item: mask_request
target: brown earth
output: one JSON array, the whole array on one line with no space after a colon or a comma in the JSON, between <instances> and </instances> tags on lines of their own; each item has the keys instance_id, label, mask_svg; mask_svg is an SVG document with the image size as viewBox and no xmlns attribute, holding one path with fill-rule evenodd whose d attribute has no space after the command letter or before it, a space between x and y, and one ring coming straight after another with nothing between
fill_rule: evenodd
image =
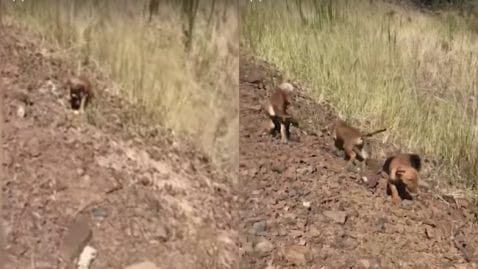
<instances>
[{"instance_id":1,"label":"brown earth","mask_svg":"<svg viewBox=\"0 0 478 269\"><path fill-rule=\"evenodd\" d=\"M4 155L3 167L6 174L2 181L3 202L2 219L7 235L7 268L65 268L65 263L59 259L68 249L78 248L82 240L88 237L88 229L93 230L89 245L97 250L97 256L90 268L124 268L128 265L148 260L156 264L158 268L231 268L237 260L236 233L231 212L232 196L229 186L230 179L213 168L209 160L184 140L177 139L165 128L153 128L142 120L142 112L113 94L112 83L99 73L88 73L96 91L94 100L86 114L74 114L66 105L63 83L69 68L60 51L46 46L43 41L10 25L5 27L0 35L0 63L3 122L2 127ZM77 226L76 230L68 231L69 224L81 218L86 220L86 226ZM64 237L71 237L74 245L63 245Z\"/></svg>"},{"instance_id":2,"label":"brown earth","mask_svg":"<svg viewBox=\"0 0 478 269\"><path fill-rule=\"evenodd\" d=\"M394 206L386 192L385 178L380 178L376 188L370 188L362 183L360 172L341 169L345 162L334 149L332 139L323 128L335 118L332 108L317 104L301 89L295 97L297 105L292 112L297 116L302 116L300 123L307 132L292 129L294 141L287 144L279 143L281 139L259 134L266 121L266 116L260 109L260 104L269 93L255 82L266 79L267 90L272 88L271 82L273 77L280 81L280 75L264 62L241 56L240 69L240 174L242 193L240 218L241 222L241 268L453 268L477 268L478 230L476 208L471 202L438 192L435 182L428 179L432 169L431 162L425 159L419 192L413 201L406 200L399 206ZM399 150L383 143L377 139L387 134L380 134L371 141L375 162L363 175L370 175L371 171L380 167L386 158Z\"/></svg>"}]
</instances>

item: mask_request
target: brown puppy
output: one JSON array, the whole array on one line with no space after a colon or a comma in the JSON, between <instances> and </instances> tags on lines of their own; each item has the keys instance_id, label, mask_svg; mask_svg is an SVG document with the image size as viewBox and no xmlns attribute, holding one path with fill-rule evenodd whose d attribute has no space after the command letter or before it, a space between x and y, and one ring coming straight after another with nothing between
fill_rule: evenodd
<instances>
[{"instance_id":1,"label":"brown puppy","mask_svg":"<svg viewBox=\"0 0 478 269\"><path fill-rule=\"evenodd\" d=\"M390 191L392 196L392 200L395 204L399 204L401 202L401 198L399 194L399 188L404 187L403 189L411 193L416 193L418 189L418 173L421 167L421 160L418 154L407 154L401 153L394 156L387 158L383 166L382 170L388 174L389 176L387 184L387 187ZM401 194L406 196L406 193Z\"/></svg>"},{"instance_id":2,"label":"brown puppy","mask_svg":"<svg viewBox=\"0 0 478 269\"><path fill-rule=\"evenodd\" d=\"M290 136L290 124L298 128L298 123L292 116L287 113L287 109L290 104L291 106L291 100L289 95L293 90L293 86L289 83L281 83L275 90L265 105L265 110L270 120L268 128L268 132L274 135L279 131L281 135L281 141L284 143L288 143Z\"/></svg>"},{"instance_id":3,"label":"brown puppy","mask_svg":"<svg viewBox=\"0 0 478 269\"><path fill-rule=\"evenodd\" d=\"M69 91L69 99L72 109L77 110L84 114L85 105L86 106L92 97L92 93L91 84L85 76L78 77L69 78L66 83L66 86Z\"/></svg>"},{"instance_id":4,"label":"brown puppy","mask_svg":"<svg viewBox=\"0 0 478 269\"><path fill-rule=\"evenodd\" d=\"M334 140L336 147L341 150L344 150L347 158L349 158L346 167L354 162L358 154L363 160L363 164L366 164L367 159L369 158L369 154L365 151L364 147L365 143L364 138L372 136L378 133L386 131L386 128L375 131L367 134L363 134L357 129L353 127L348 125L345 121L341 120L337 120L334 125L332 136ZM355 151L358 150L358 152Z\"/></svg>"}]
</instances>

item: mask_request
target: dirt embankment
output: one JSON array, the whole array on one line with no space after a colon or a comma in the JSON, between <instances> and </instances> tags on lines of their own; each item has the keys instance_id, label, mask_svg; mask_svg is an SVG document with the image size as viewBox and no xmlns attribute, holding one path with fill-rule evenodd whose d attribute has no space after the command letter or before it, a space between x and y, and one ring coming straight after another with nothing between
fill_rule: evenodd
<instances>
[{"instance_id":1,"label":"dirt embankment","mask_svg":"<svg viewBox=\"0 0 478 269\"><path fill-rule=\"evenodd\" d=\"M148 130L147 122L141 127L148 136L128 131L127 118L141 116L130 112L135 110L106 89L113 85L98 74L88 74L96 91L93 107L86 115L76 115L66 106L63 84L68 68L56 50L40 46L41 41L13 27L5 27L0 44L0 63L3 122L2 127L4 158L3 167L6 175L2 183L3 201L2 220L7 233L7 268L64 268L65 263L58 258L70 255L89 237L88 245L97 250L97 256L90 268L124 268L129 265L149 260L160 268L230 268L237 260L236 233L231 212L232 196L227 183L231 181L213 169L208 160L185 142L178 141L166 130ZM69 234L77 234L68 241ZM77 220L80 224L72 225Z\"/></svg>"},{"instance_id":2,"label":"dirt embankment","mask_svg":"<svg viewBox=\"0 0 478 269\"><path fill-rule=\"evenodd\" d=\"M281 78L265 63L241 56L240 77L240 178L243 185L241 204L241 268L366 268L477 268L478 230L476 208L466 200L440 194L426 176L430 167L426 162L419 194L413 202L407 201L398 207L393 206L386 194L385 180L381 178L376 189L370 189L362 183L358 173L339 170L346 162L334 153L332 137L319 131L335 117L329 108L317 104L302 91L295 97L297 101L296 114L300 116L303 128L315 131L316 135L306 135L294 129L291 133L298 141L285 144L269 136L262 136L258 133L266 120L265 116L259 109L260 103L268 92L252 83L260 78L270 79L275 76ZM388 145L383 145L377 140L373 140L375 155L380 161L397 150Z\"/></svg>"}]
</instances>

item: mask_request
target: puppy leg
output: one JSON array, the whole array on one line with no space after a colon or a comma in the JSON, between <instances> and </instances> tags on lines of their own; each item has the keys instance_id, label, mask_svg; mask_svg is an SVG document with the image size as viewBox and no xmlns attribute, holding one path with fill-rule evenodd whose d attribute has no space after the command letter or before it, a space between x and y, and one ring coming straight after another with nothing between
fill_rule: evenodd
<instances>
[{"instance_id":1,"label":"puppy leg","mask_svg":"<svg viewBox=\"0 0 478 269\"><path fill-rule=\"evenodd\" d=\"M85 111L86 99L87 101L87 95L83 95L81 98L80 105L80 113L84 113Z\"/></svg>"},{"instance_id":2,"label":"puppy leg","mask_svg":"<svg viewBox=\"0 0 478 269\"><path fill-rule=\"evenodd\" d=\"M350 145L345 145L344 148L345 153L349 158L349 159L346 165L343 169L346 169L350 167L354 162L356 158L357 154L354 152L353 147L348 146Z\"/></svg>"},{"instance_id":3,"label":"puppy leg","mask_svg":"<svg viewBox=\"0 0 478 269\"><path fill-rule=\"evenodd\" d=\"M396 187L393 183L387 182L389 183L387 183L390 189L392 198L392 202L397 205L400 204L401 200L401 199L399 195L398 191Z\"/></svg>"},{"instance_id":4,"label":"puppy leg","mask_svg":"<svg viewBox=\"0 0 478 269\"><path fill-rule=\"evenodd\" d=\"M288 132L288 128L282 121L280 124L281 140L282 143L288 143L289 141Z\"/></svg>"}]
</instances>

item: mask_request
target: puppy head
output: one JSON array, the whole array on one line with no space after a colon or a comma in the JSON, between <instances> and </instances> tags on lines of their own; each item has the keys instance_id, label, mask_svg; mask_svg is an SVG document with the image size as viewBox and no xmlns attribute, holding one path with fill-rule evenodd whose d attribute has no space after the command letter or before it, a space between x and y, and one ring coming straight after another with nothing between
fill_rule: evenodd
<instances>
[{"instance_id":1,"label":"puppy head","mask_svg":"<svg viewBox=\"0 0 478 269\"><path fill-rule=\"evenodd\" d=\"M418 174L416 170L412 167L404 167L399 169L398 169L396 173L398 178L402 180L402 181L405 185L407 190L408 191L412 193L416 193L418 188Z\"/></svg>"}]
</instances>

